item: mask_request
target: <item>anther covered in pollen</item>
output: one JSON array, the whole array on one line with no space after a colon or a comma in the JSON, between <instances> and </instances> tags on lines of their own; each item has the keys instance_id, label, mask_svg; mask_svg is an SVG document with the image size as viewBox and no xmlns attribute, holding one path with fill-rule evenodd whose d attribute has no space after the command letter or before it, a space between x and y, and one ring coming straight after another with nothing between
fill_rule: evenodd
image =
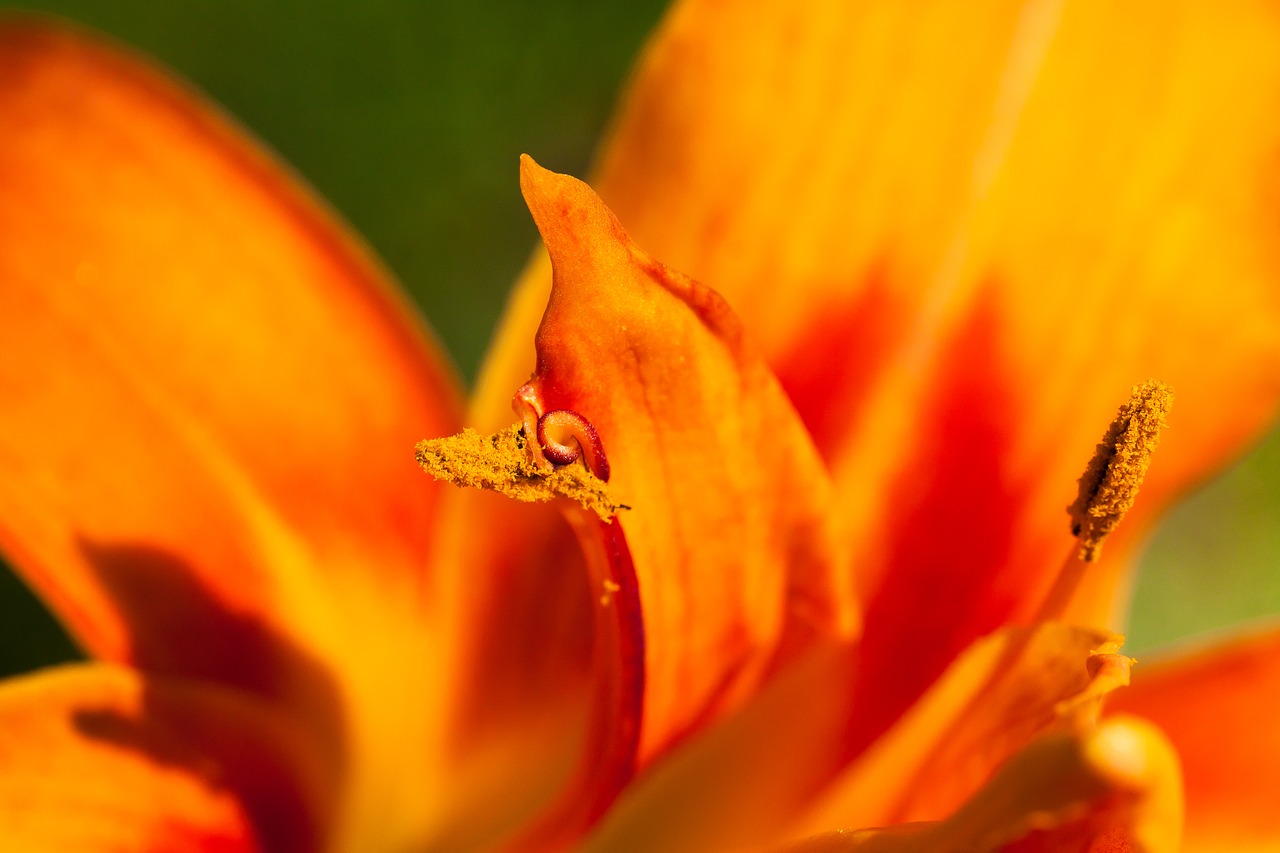
<instances>
[{"instance_id":1,"label":"anther covered in pollen","mask_svg":"<svg viewBox=\"0 0 1280 853\"><path fill-rule=\"evenodd\" d=\"M609 522L625 506L612 498L608 490L609 465L595 427L581 414L565 409L543 413L540 396L532 382L519 388L512 403L522 422L487 437L469 428L454 436L422 441L416 446L416 458L425 471L435 478L449 483L495 491L517 500L531 502L567 497Z\"/></svg>"},{"instance_id":2,"label":"anther covered in pollen","mask_svg":"<svg viewBox=\"0 0 1280 853\"><path fill-rule=\"evenodd\" d=\"M437 479L457 485L492 490L520 501L533 502L565 497L596 513L602 520L610 521L624 506L612 498L605 483L583 465L565 466L549 470L537 463L527 449L528 440L521 425L516 424L493 435L485 436L470 428L454 436L422 441L416 447L416 458L425 471Z\"/></svg>"},{"instance_id":3,"label":"anther covered in pollen","mask_svg":"<svg viewBox=\"0 0 1280 853\"><path fill-rule=\"evenodd\" d=\"M1149 380L1133 388L1130 400L1122 406L1100 443L1080 480L1077 500L1068 508L1072 521L1072 534L1078 537L1080 559L1089 563L1098 557L1103 540L1119 523L1133 503L1147 470L1173 400L1172 388L1155 380Z\"/></svg>"}]
</instances>

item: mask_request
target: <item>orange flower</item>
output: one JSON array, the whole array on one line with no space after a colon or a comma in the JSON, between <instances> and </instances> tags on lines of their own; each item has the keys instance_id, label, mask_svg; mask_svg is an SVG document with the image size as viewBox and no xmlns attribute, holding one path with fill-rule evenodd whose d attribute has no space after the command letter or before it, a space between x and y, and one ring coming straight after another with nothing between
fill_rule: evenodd
<instances>
[{"instance_id":1,"label":"orange flower","mask_svg":"<svg viewBox=\"0 0 1280 853\"><path fill-rule=\"evenodd\" d=\"M648 49L593 181L611 210L584 184L523 161L520 183L547 246L518 285L466 414L444 362L363 248L225 119L149 68L87 38L23 22L0 27L0 546L96 660L11 681L0 689L0 836L17 849L66 850L804 849L809 850L1176 850L1186 850L1267 849L1280 843L1280 819L1267 801L1280 761L1266 700L1280 691L1280 634L1264 633L1180 662L1130 669L1111 626L1136 542L1158 510L1263 429L1280 395L1274 229L1280 18L1261 4L1025 4L731 4L700 0L677 6ZM1061 505L1131 381L1152 375L1178 388L1178 410L1139 500L1100 558L1074 541ZM1145 384L1107 442L1110 475L1149 444L1168 404L1161 386ZM562 500L538 505L430 482L408 459L413 442L474 426L496 433L518 419L525 431L425 443L419 454L439 474L537 497L572 493L611 521Z\"/></svg>"}]
</instances>

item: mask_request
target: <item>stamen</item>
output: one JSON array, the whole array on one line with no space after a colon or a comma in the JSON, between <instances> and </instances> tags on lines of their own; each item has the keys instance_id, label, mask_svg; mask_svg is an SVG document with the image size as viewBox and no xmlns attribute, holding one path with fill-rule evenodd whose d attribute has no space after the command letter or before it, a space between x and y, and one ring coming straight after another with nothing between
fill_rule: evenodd
<instances>
[{"instance_id":1,"label":"stamen","mask_svg":"<svg viewBox=\"0 0 1280 853\"><path fill-rule=\"evenodd\" d=\"M628 508L612 498L605 483L586 467L574 465L548 470L528 448L537 441L530 441L523 425L517 424L491 436L483 436L469 428L454 436L423 441L416 446L415 455L421 467L435 478L450 483L495 491L517 500L529 502L550 500L556 497L565 497L594 512L604 521L610 521L620 510Z\"/></svg>"},{"instance_id":2,"label":"stamen","mask_svg":"<svg viewBox=\"0 0 1280 853\"><path fill-rule=\"evenodd\" d=\"M1098 558L1103 540L1118 524L1134 502L1173 399L1172 390L1167 386L1152 379L1133 388L1130 400L1124 404L1108 429L1080 480L1077 500L1068 509L1072 519L1072 533L1079 538L1068 554L1052 586L1033 617L1032 622L1058 621L1076 624L1095 624L1101 615L1110 611L1115 594L1106 574L1091 573L1089 564Z\"/></svg>"},{"instance_id":3,"label":"stamen","mask_svg":"<svg viewBox=\"0 0 1280 853\"><path fill-rule=\"evenodd\" d=\"M1121 407L1080 479L1077 500L1068 508L1072 521L1072 533L1078 537L1079 559L1088 562L1096 560L1104 540L1132 506L1147 470L1173 400L1172 388L1154 379L1133 387L1131 399Z\"/></svg>"}]
</instances>

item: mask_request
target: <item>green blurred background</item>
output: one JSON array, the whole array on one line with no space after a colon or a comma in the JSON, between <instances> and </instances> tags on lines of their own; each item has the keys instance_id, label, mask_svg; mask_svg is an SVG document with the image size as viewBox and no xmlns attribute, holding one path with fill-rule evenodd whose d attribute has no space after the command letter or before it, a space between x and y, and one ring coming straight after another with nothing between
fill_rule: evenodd
<instances>
[{"instance_id":1,"label":"green blurred background","mask_svg":"<svg viewBox=\"0 0 1280 853\"><path fill-rule=\"evenodd\" d=\"M582 175L633 58L664 7L662 0L629 0L625 3L584 0L448 0L365 0L359 3L234 0L184 0L177 2L54 0L8 6L60 15L101 30L161 60L206 91L296 167L373 245L419 302L465 377L472 378L509 287L537 238L519 195L516 178L517 155L527 151L553 169ZM1280 534L1271 522L1280 504L1280 436L1273 436L1237 467L1187 500L1168 518L1148 550L1136 590L1129 649L1138 653L1189 636L1280 611ZM12 575L0 567L0 675L74 657L74 649L44 610Z\"/></svg>"}]
</instances>

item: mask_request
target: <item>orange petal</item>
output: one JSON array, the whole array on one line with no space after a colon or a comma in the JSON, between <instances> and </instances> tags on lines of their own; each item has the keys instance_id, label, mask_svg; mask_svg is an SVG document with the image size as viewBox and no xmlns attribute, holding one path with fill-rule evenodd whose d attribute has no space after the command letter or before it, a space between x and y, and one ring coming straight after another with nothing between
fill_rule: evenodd
<instances>
[{"instance_id":1,"label":"orange petal","mask_svg":"<svg viewBox=\"0 0 1280 853\"><path fill-rule=\"evenodd\" d=\"M1268 851L1280 848L1280 817L1275 806L1275 792L1280 790L1280 732L1275 723L1275 708L1280 699L1280 631L1273 630L1141 667L1130 689L1117 694L1111 707L1148 718L1164 730L1178 751L1186 776L1187 821L1185 851Z\"/></svg>"},{"instance_id":2,"label":"orange petal","mask_svg":"<svg viewBox=\"0 0 1280 853\"><path fill-rule=\"evenodd\" d=\"M834 645L814 649L781 672L741 709L692 736L631 783L610 812L579 846L594 853L625 849L684 851L755 849L781 836L839 768L840 747L852 700L844 686L849 682L852 655L847 647Z\"/></svg>"},{"instance_id":3,"label":"orange petal","mask_svg":"<svg viewBox=\"0 0 1280 853\"><path fill-rule=\"evenodd\" d=\"M997 768L1036 737L1052 731L1095 723L1101 698L1127 681L1129 660L1117 654L1118 638L1101 632L1046 622L1033 628L1008 629L979 641L958 658L921 699L832 783L821 798L816 798L799 828L806 834L836 825L865 826L943 818L970 798ZM863 705L878 701L874 694L854 694Z\"/></svg>"},{"instance_id":4,"label":"orange petal","mask_svg":"<svg viewBox=\"0 0 1280 853\"><path fill-rule=\"evenodd\" d=\"M632 778L636 770L643 717L646 707L646 627L636 572L621 525L584 517L578 523L578 533L590 570L592 588L604 590L594 602L595 636L590 720L583 739L585 746L575 772L555 803L523 831L515 848L531 850L559 849L575 845L583 831L597 821Z\"/></svg>"},{"instance_id":5,"label":"orange petal","mask_svg":"<svg viewBox=\"0 0 1280 853\"><path fill-rule=\"evenodd\" d=\"M1137 718L1117 718L1081 735L1056 734L1034 743L1008 763L982 791L945 821L885 829L828 834L789 848L790 853L836 853L841 850L868 853L924 853L941 850L1047 852L1051 851L1173 853L1179 850L1182 803L1177 755L1157 729Z\"/></svg>"},{"instance_id":6,"label":"orange petal","mask_svg":"<svg viewBox=\"0 0 1280 853\"><path fill-rule=\"evenodd\" d=\"M440 356L370 255L315 198L221 115L144 63L82 35L8 18L0 33L0 299L0 545L93 655L147 669L233 684L286 705L319 754L348 773L355 802L335 820L372 843L407 846L420 839L431 810L445 807L457 784L446 790L436 770L443 741L435 717L446 682L423 664L439 646L423 613L436 494L412 462L412 445L424 435L449 433L458 426L458 397Z\"/></svg>"},{"instance_id":7,"label":"orange petal","mask_svg":"<svg viewBox=\"0 0 1280 853\"><path fill-rule=\"evenodd\" d=\"M650 46L593 183L639 244L722 292L755 334L850 497L877 493L880 483L868 483L869 457L892 456L886 466L929 460L915 442L968 425L966 446L955 440L929 468L942 476L992 441L1003 484L1024 503L1048 489L1049 525L1121 392L1152 374L1175 386L1180 399L1179 448L1161 452L1165 486L1221 462L1274 406L1279 382L1257 359L1277 351L1276 255L1268 239L1276 190L1273 156L1280 130L1272 105L1280 93L1280 18L1270 4L1246 0L1212 11L1191 0L1171 4L1031 3L1006 0L912 10L886 1L751 8L694 0L678 5ZM888 418L898 427L897 455L869 442ZM1200 357L1194 339L1218 340L1224 326L1235 331L1211 361ZM966 388L982 396L968 407L954 402L948 423L928 420ZM962 363L947 371L948 348L963 340Z\"/></svg>"},{"instance_id":8,"label":"orange petal","mask_svg":"<svg viewBox=\"0 0 1280 853\"><path fill-rule=\"evenodd\" d=\"M613 217L585 183L546 171L527 158L522 161L522 188L555 266L555 288L537 336L538 368L533 384L547 410L573 409L595 425L612 467L611 494L632 508L618 518L638 578L645 633L645 695L639 759L644 764L684 734L732 708L753 691L771 667L800 649L815 635L852 633L856 617L848 589L838 586L846 568L828 523L826 475L788 403L765 367L752 354L735 319L716 294L653 261L632 245Z\"/></svg>"},{"instance_id":9,"label":"orange petal","mask_svg":"<svg viewBox=\"0 0 1280 853\"><path fill-rule=\"evenodd\" d=\"M868 604L867 660L893 661L892 672L864 673L883 688L882 711L866 722L867 739L886 726L972 639L1036 605L1070 541L1062 508L1094 443L1130 384L1154 376L1173 385L1180 401L1154 472L1120 538L1131 540L1170 496L1238 451L1269 419L1279 392L1280 312L1274 284L1280 259L1271 236L1277 197L1274 152L1280 139L1280 25L1271 4L1241 0L1222 10L1195 3L1027 3L1004 0L911 7L891 2L746 5L692 0L677 5L647 52L592 182L640 246L721 291L753 334L833 470L840 509L847 514ZM527 368L528 354L508 349L532 329L548 277L533 267L515 297L480 389L489 399ZM1128 547L1118 540L1102 569L1114 589Z\"/></svg>"},{"instance_id":10,"label":"orange petal","mask_svg":"<svg viewBox=\"0 0 1280 853\"><path fill-rule=\"evenodd\" d=\"M467 747L489 741L505 742L531 719L545 719L553 729L527 738L527 742L546 745L581 736L580 710L586 696L600 688L595 675L592 635L603 572L590 579L577 540L556 506L517 504L504 497L472 490L449 490L441 499L442 519L434 568L444 587L439 596L443 615L453 626L444 633L457 643L449 701L453 705L451 741ZM512 297L524 302L517 312L530 318L529 328L495 336L465 419L485 433L496 431L512 423L512 391L528 379L534 363L533 333L546 308L551 282L550 261L540 249L531 264L538 274L545 272L545 289L514 288ZM494 809L511 804L514 791L534 780L544 792L564 780L557 770L548 769L535 780L527 774L492 773L487 798L474 806L470 822L479 826L493 825ZM517 765L509 748L499 748L500 765L509 769ZM501 530L502 536L476 536L474 530ZM550 755L572 755L568 748L550 749ZM458 755L463 764L473 763L464 750ZM539 766L559 768L553 760Z\"/></svg>"},{"instance_id":11,"label":"orange petal","mask_svg":"<svg viewBox=\"0 0 1280 853\"><path fill-rule=\"evenodd\" d=\"M53 670L5 683L0 690L0 828L7 849L53 851L113 850L146 851L303 851L317 848L325 814L307 769L292 749L292 733L244 696L209 686L146 680L128 670L98 664Z\"/></svg>"},{"instance_id":12,"label":"orange petal","mask_svg":"<svg viewBox=\"0 0 1280 853\"><path fill-rule=\"evenodd\" d=\"M1048 623L1032 629L1010 629L979 642L956 661L941 681L888 733L843 774L837 777L851 704L875 698L849 696L850 656L835 649L818 650L781 674L737 713L683 744L633 783L591 836L585 849L603 851L628 847L662 850L756 849L841 826L860 827L946 818L984 787L997 768L1045 733L1077 730L1096 723L1097 695L1117 685L1108 659L1096 660L1091 651L1112 652L1111 638L1102 633Z\"/></svg>"},{"instance_id":13,"label":"orange petal","mask_svg":"<svg viewBox=\"0 0 1280 853\"><path fill-rule=\"evenodd\" d=\"M159 671L198 674L262 690L276 676L265 634L341 633L341 617L317 616L312 605L382 582L410 588L419 585L434 496L412 464L411 447L423 433L447 432L457 424L457 398L448 370L376 263L317 200L221 115L144 63L80 35L12 18L0 30L0 181L6 188L0 200L0 317L6 353L0 365L0 543L93 654Z\"/></svg>"}]
</instances>

